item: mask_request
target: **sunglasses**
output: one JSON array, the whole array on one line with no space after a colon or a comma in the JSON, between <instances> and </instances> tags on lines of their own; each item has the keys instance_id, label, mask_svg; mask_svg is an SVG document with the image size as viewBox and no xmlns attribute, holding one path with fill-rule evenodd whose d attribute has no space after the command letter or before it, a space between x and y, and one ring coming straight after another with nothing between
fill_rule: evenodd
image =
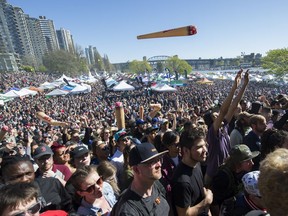
<instances>
[{"instance_id":1,"label":"sunglasses","mask_svg":"<svg viewBox=\"0 0 288 216\"><path fill-rule=\"evenodd\" d=\"M14 216L24 216L28 213L29 215L33 215L40 211L41 207L41 203L39 202L35 204L30 207L26 210L22 212L14 214Z\"/></svg>"},{"instance_id":2,"label":"sunglasses","mask_svg":"<svg viewBox=\"0 0 288 216\"><path fill-rule=\"evenodd\" d=\"M103 151L107 151L110 150L109 146L104 146L106 147L100 149Z\"/></svg>"},{"instance_id":3,"label":"sunglasses","mask_svg":"<svg viewBox=\"0 0 288 216\"><path fill-rule=\"evenodd\" d=\"M98 185L98 186L102 186L103 182L102 176L100 176L98 180L92 185L88 187L88 188L84 190L80 189L77 190L83 192L91 193L95 190L95 186Z\"/></svg>"}]
</instances>

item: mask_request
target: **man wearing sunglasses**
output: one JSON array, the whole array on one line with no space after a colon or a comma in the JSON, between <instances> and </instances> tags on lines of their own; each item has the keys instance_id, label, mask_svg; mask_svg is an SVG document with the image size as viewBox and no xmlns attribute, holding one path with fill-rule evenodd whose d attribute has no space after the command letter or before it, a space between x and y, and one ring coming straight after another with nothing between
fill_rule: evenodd
<instances>
[{"instance_id":1,"label":"man wearing sunglasses","mask_svg":"<svg viewBox=\"0 0 288 216\"><path fill-rule=\"evenodd\" d=\"M6 185L0 189L0 216L24 216L28 215L39 216L41 207L41 202L39 201L40 193L38 188L35 184L31 183L23 182L18 183ZM48 215L66 216L68 215L65 211L59 210L53 211L55 210L51 210L41 214L41 216Z\"/></svg>"},{"instance_id":2,"label":"man wearing sunglasses","mask_svg":"<svg viewBox=\"0 0 288 216\"><path fill-rule=\"evenodd\" d=\"M11 185L7 185L1 188L0 193L0 215L3 216L21 216L30 215L38 216L41 208L41 204L37 200L39 193L38 189L34 184L30 183L18 183Z\"/></svg>"},{"instance_id":3,"label":"man wearing sunglasses","mask_svg":"<svg viewBox=\"0 0 288 216\"><path fill-rule=\"evenodd\" d=\"M166 195L165 190L161 184L158 180L162 177L161 170L161 163L163 155L167 153L168 151L158 153L154 145L150 143L142 143L132 148L129 154L129 164L132 168L134 176L133 180L130 186L126 191L122 193L112 211L110 216L119 215L132 215L136 216L141 215L155 215L168 216L170 208L166 199Z\"/></svg>"},{"instance_id":4,"label":"man wearing sunglasses","mask_svg":"<svg viewBox=\"0 0 288 216\"><path fill-rule=\"evenodd\" d=\"M1 166L2 171L3 183L6 185L14 185L20 183L32 183L38 187L40 191L39 193L43 197L42 201L43 207L41 210L41 212L48 210L57 210L73 211L72 206L71 199L68 193L60 182L57 178L41 178L35 179L35 175L33 165L30 159L23 157L15 156L11 156L3 159ZM22 193L24 191L18 191ZM0 193L0 196L2 196L2 193Z\"/></svg>"}]
</instances>

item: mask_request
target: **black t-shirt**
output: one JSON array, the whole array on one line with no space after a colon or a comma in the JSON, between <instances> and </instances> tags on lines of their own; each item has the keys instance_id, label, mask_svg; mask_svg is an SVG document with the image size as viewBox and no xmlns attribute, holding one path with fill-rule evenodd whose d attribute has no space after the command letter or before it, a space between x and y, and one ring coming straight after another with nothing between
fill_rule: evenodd
<instances>
[{"instance_id":1,"label":"black t-shirt","mask_svg":"<svg viewBox=\"0 0 288 216\"><path fill-rule=\"evenodd\" d=\"M205 197L204 195L204 191L203 186L204 188L202 170L201 172L200 164L198 163L195 168L193 168L184 164L184 163L180 162L180 164L176 167L172 181L172 193L173 201L174 205L179 207L181 208L185 208L194 206L201 202Z\"/></svg>"},{"instance_id":2,"label":"black t-shirt","mask_svg":"<svg viewBox=\"0 0 288 216\"><path fill-rule=\"evenodd\" d=\"M41 195L44 199L46 203L46 206L41 209L41 213L47 210L63 210L68 212L72 212L75 210L73 210L71 198L66 190L59 180L55 178L36 178L35 181L38 185L40 189L41 193Z\"/></svg>"},{"instance_id":3,"label":"black t-shirt","mask_svg":"<svg viewBox=\"0 0 288 216\"><path fill-rule=\"evenodd\" d=\"M129 216L127 215L136 216L168 216L169 212L169 206L166 200L165 196L158 185L159 184L154 183L152 193L152 195L146 198L143 198L129 188L123 192L120 196L117 203L114 206L112 211L110 215L113 216Z\"/></svg>"}]
</instances>

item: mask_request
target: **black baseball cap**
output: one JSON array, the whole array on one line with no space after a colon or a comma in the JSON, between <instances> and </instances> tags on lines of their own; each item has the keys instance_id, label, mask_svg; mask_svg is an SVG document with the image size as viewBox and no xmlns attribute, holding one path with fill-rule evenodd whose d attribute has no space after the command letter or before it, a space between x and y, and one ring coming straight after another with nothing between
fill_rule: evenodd
<instances>
[{"instance_id":1,"label":"black baseball cap","mask_svg":"<svg viewBox=\"0 0 288 216\"><path fill-rule=\"evenodd\" d=\"M167 150L159 153L153 144L146 142L147 143L142 143L137 145L133 148L131 150L129 154L129 165L132 166L147 162L154 159L155 158L160 157L167 153L169 151Z\"/></svg>"}]
</instances>

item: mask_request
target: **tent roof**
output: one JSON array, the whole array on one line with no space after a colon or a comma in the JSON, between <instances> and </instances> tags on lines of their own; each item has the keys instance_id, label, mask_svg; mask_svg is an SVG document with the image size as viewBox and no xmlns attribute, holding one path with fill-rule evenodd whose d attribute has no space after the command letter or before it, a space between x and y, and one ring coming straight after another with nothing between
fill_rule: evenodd
<instances>
[{"instance_id":1,"label":"tent roof","mask_svg":"<svg viewBox=\"0 0 288 216\"><path fill-rule=\"evenodd\" d=\"M73 94L84 92L88 92L88 88L85 86L78 85L69 92L71 93L75 93Z\"/></svg>"},{"instance_id":2,"label":"tent roof","mask_svg":"<svg viewBox=\"0 0 288 216\"><path fill-rule=\"evenodd\" d=\"M57 87L55 86L58 86L53 83L45 82L41 84L40 83L40 88L43 89L53 89Z\"/></svg>"},{"instance_id":3,"label":"tent roof","mask_svg":"<svg viewBox=\"0 0 288 216\"><path fill-rule=\"evenodd\" d=\"M52 96L65 95L69 93L70 92L59 89L54 89L54 90L50 92L47 94L45 95L48 96Z\"/></svg>"},{"instance_id":4,"label":"tent roof","mask_svg":"<svg viewBox=\"0 0 288 216\"><path fill-rule=\"evenodd\" d=\"M23 96L21 93L21 92L15 90L11 90L7 92L3 95L6 97L13 98Z\"/></svg>"},{"instance_id":5,"label":"tent roof","mask_svg":"<svg viewBox=\"0 0 288 216\"><path fill-rule=\"evenodd\" d=\"M170 85L164 84L158 84L155 86L150 88L154 91L161 92L173 92L178 90L174 88L169 86Z\"/></svg>"},{"instance_id":6,"label":"tent roof","mask_svg":"<svg viewBox=\"0 0 288 216\"><path fill-rule=\"evenodd\" d=\"M204 77L205 78L200 79L202 80L197 81L197 83L204 84L211 84L214 82L212 81L211 81Z\"/></svg>"},{"instance_id":7,"label":"tent roof","mask_svg":"<svg viewBox=\"0 0 288 216\"><path fill-rule=\"evenodd\" d=\"M120 83L113 87L113 90L116 91L125 91L134 90L135 88L131 85L127 84L125 81L121 81Z\"/></svg>"},{"instance_id":8,"label":"tent roof","mask_svg":"<svg viewBox=\"0 0 288 216\"><path fill-rule=\"evenodd\" d=\"M29 95L33 95L33 96L37 94L37 93L38 92L34 91L24 88L23 88L17 93L19 93L23 96Z\"/></svg>"}]
</instances>

